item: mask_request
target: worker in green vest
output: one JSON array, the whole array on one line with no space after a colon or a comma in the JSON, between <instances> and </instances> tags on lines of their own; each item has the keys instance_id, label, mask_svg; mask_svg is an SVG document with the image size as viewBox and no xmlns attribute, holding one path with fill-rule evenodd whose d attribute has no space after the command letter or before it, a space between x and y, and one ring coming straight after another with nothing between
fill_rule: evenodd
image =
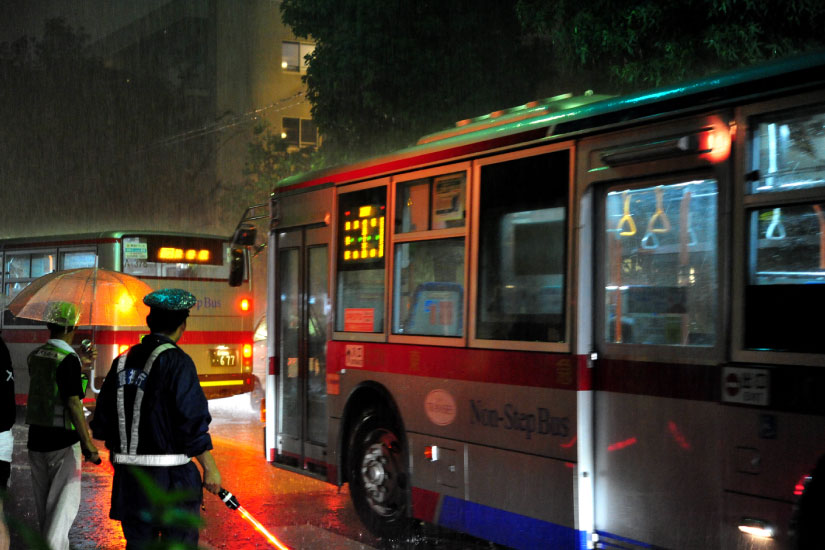
<instances>
[{"instance_id":1,"label":"worker in green vest","mask_svg":"<svg viewBox=\"0 0 825 550\"><path fill-rule=\"evenodd\" d=\"M66 302L53 302L47 305L45 318L51 338L28 356L30 383L25 422L29 425L28 449L35 505L42 535L52 550L69 550L68 533L78 513L81 497L81 450L87 460L100 464L98 450L92 440L85 418L82 402L84 395L81 363L91 364L97 351L92 350L81 358L72 347L78 316L76 305Z\"/></svg>"}]
</instances>

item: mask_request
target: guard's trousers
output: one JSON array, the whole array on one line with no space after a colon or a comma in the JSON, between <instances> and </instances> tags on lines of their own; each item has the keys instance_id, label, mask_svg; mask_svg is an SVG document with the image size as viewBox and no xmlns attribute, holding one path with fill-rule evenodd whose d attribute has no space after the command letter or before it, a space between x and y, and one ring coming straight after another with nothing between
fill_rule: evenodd
<instances>
[{"instance_id":1,"label":"guard's trousers","mask_svg":"<svg viewBox=\"0 0 825 550\"><path fill-rule=\"evenodd\" d=\"M29 451L34 498L41 534L52 550L69 550L69 531L78 513L81 499L81 456L80 443L59 450L48 452Z\"/></svg>"}]
</instances>

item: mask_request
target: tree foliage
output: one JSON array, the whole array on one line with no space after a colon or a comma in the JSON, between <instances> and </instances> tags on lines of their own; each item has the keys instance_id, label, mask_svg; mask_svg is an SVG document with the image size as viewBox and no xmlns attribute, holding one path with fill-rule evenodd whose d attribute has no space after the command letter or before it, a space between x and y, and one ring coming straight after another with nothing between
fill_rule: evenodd
<instances>
[{"instance_id":1,"label":"tree foliage","mask_svg":"<svg viewBox=\"0 0 825 550\"><path fill-rule=\"evenodd\" d=\"M576 78L586 74L591 80L615 91L625 91L667 84L721 70L736 68L825 46L825 4L819 0L685 0L677 2L664 2L660 0L594 0L584 3L578 0L518 0L517 9L526 37L538 48L552 53L556 64L564 78Z\"/></svg>"},{"instance_id":2,"label":"tree foliage","mask_svg":"<svg viewBox=\"0 0 825 550\"><path fill-rule=\"evenodd\" d=\"M314 118L324 138L328 156L337 159L384 151L410 144L420 136L466 118L565 92L619 93L656 86L808 50L825 45L825 4L820 0L685 0L673 3L660 0L457 0L443 1L363 0L283 0L281 7L284 20L300 37L309 37L317 43L305 78Z\"/></svg>"},{"instance_id":3,"label":"tree foliage","mask_svg":"<svg viewBox=\"0 0 825 550\"><path fill-rule=\"evenodd\" d=\"M235 205L240 209L252 204L263 203L279 181L291 175L320 167L323 162L320 153L313 147L305 147L295 150L289 147L288 143L279 135L272 132L268 123L264 122L253 128L253 139L248 145L243 171L243 175L247 176L235 192L235 196L243 198L245 202Z\"/></svg>"},{"instance_id":4,"label":"tree foliage","mask_svg":"<svg viewBox=\"0 0 825 550\"><path fill-rule=\"evenodd\" d=\"M502 107L520 104L533 99L537 82L552 69L552 62L539 57L523 43L513 0L419 0L412 2L405 0L284 0L281 5L283 19L299 37L310 37L316 44L305 79L313 117L322 132L326 154L336 160L361 156L411 144L419 136L445 127L458 120L483 114Z\"/></svg>"}]
</instances>

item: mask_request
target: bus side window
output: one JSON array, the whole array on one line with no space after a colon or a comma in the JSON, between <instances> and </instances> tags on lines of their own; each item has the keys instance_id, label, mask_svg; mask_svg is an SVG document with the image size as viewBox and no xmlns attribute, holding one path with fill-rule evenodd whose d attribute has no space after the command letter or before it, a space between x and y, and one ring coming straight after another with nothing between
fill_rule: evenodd
<instances>
[{"instance_id":1,"label":"bus side window","mask_svg":"<svg viewBox=\"0 0 825 550\"><path fill-rule=\"evenodd\" d=\"M466 172L463 171L401 182L396 186L395 217L395 236L393 244L393 334L458 337L463 336L465 253Z\"/></svg>"},{"instance_id":2,"label":"bus side window","mask_svg":"<svg viewBox=\"0 0 825 550\"><path fill-rule=\"evenodd\" d=\"M383 331L384 319L385 264L386 206L387 191L385 186L339 194L337 284L337 303L335 325L336 331L376 333Z\"/></svg>"},{"instance_id":3,"label":"bus side window","mask_svg":"<svg viewBox=\"0 0 825 550\"><path fill-rule=\"evenodd\" d=\"M4 286L2 290L10 301L34 280L39 277L52 272L56 270L56 255L54 251L31 253L7 253L4 259ZM3 322L4 326L23 325L41 325L41 322L13 316L7 308L3 313Z\"/></svg>"},{"instance_id":4,"label":"bus side window","mask_svg":"<svg viewBox=\"0 0 825 550\"><path fill-rule=\"evenodd\" d=\"M717 264L717 182L711 179L687 181L650 187L614 188L607 192L605 214L605 302L604 306L605 340L611 343L681 346L713 346L716 340L718 271Z\"/></svg>"},{"instance_id":5,"label":"bus side window","mask_svg":"<svg viewBox=\"0 0 825 550\"><path fill-rule=\"evenodd\" d=\"M744 348L752 349L807 353L824 353L825 348L819 316L825 307L825 131L825 105L812 108L764 116L751 121L749 140L751 159L751 171L746 185L751 207L747 212L748 266L744 311ZM786 196L801 189L808 189L802 202L787 204ZM811 200L812 193L820 198Z\"/></svg>"},{"instance_id":6,"label":"bus side window","mask_svg":"<svg viewBox=\"0 0 825 550\"><path fill-rule=\"evenodd\" d=\"M463 333L463 318L464 238L443 239L395 244L395 263L397 275L394 282L395 298L393 306L398 312L398 318L393 324L393 333L400 334L461 337Z\"/></svg>"},{"instance_id":7,"label":"bus side window","mask_svg":"<svg viewBox=\"0 0 825 550\"><path fill-rule=\"evenodd\" d=\"M482 339L550 342L562 342L565 336L565 289L568 197L569 191L569 152L565 150L483 166L481 170L479 228L478 293L476 337Z\"/></svg>"},{"instance_id":8,"label":"bus side window","mask_svg":"<svg viewBox=\"0 0 825 550\"><path fill-rule=\"evenodd\" d=\"M66 270L70 269L96 267L97 261L97 255L95 251L92 250L88 251L60 252L60 261L61 269Z\"/></svg>"}]
</instances>

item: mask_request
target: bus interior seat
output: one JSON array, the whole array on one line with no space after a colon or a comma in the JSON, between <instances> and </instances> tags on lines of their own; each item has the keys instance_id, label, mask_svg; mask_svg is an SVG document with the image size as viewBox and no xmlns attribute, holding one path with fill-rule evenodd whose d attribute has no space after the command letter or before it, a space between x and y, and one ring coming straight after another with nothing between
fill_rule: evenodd
<instances>
[{"instance_id":1,"label":"bus interior seat","mask_svg":"<svg viewBox=\"0 0 825 550\"><path fill-rule=\"evenodd\" d=\"M461 336L463 328L463 287L460 283L446 282L427 282L417 285L413 295L413 301L409 316L405 325L405 334L443 336Z\"/></svg>"}]
</instances>

